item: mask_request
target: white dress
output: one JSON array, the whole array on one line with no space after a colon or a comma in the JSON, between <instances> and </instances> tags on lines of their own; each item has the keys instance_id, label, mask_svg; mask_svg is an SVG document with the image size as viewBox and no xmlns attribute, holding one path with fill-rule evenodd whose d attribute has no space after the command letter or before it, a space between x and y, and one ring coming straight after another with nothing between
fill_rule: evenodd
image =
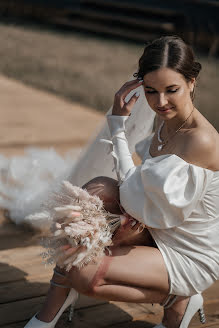
<instances>
[{"instance_id":1,"label":"white dress","mask_svg":"<svg viewBox=\"0 0 219 328\"><path fill-rule=\"evenodd\" d=\"M153 135L144 140L136 145L136 151L142 159L142 165L136 167L133 162L125 135L125 123L128 117L107 115L112 138L113 155L115 160L117 174L120 181L120 201L126 212L147 226L163 257L169 277L170 289L170 294L188 296L201 292L207 288L219 278L219 171L212 171L189 163L174 154L163 155L152 158L149 153L149 149Z\"/></svg>"}]
</instances>

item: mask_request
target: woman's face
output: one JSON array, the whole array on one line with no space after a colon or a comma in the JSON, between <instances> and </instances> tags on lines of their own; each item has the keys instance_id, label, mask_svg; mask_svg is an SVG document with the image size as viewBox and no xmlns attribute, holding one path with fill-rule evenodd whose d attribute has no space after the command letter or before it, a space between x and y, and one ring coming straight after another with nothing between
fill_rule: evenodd
<instances>
[{"instance_id":1,"label":"woman's face","mask_svg":"<svg viewBox=\"0 0 219 328\"><path fill-rule=\"evenodd\" d=\"M159 115L165 120L169 120L177 115L183 114L183 113L187 107L189 110L192 104L190 93L193 91L195 79L190 82L186 81L183 75L169 68L161 68L157 70L149 73L144 76L144 80L143 85L145 93L146 98L150 107Z\"/></svg>"}]
</instances>

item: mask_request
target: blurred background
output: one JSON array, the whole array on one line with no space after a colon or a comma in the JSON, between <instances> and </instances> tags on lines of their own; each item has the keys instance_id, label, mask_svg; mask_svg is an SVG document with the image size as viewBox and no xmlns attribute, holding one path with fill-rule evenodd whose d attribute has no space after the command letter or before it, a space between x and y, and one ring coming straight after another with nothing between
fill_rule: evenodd
<instances>
[{"instance_id":1,"label":"blurred background","mask_svg":"<svg viewBox=\"0 0 219 328\"><path fill-rule=\"evenodd\" d=\"M194 47L197 57L204 66L199 79L196 95L196 104L200 110L211 122L219 130L218 99L217 93L219 78L218 73L219 63L218 59L219 47L219 0L134 0L80 0L0 0L0 36L1 40L0 55L0 74L15 79L33 87L53 93L73 102L79 103L101 112L106 112L111 104L114 93L136 70L138 59L142 52L146 41L162 35L179 35Z\"/></svg>"}]
</instances>

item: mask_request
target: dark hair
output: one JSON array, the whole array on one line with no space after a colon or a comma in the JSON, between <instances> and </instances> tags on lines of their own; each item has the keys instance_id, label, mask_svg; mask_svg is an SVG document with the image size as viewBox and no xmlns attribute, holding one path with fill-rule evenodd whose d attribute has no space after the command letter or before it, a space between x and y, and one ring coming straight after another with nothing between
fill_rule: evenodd
<instances>
[{"instance_id":1,"label":"dark hair","mask_svg":"<svg viewBox=\"0 0 219 328\"><path fill-rule=\"evenodd\" d=\"M174 36L165 36L154 40L148 43L145 48L143 54L139 60L139 67L138 71L134 75L134 77L143 78L145 74L156 70L165 67L170 68L183 75L188 82L193 78L197 78L198 75L201 69L201 64L195 60L194 54L192 48L183 41L180 37Z\"/></svg>"}]
</instances>

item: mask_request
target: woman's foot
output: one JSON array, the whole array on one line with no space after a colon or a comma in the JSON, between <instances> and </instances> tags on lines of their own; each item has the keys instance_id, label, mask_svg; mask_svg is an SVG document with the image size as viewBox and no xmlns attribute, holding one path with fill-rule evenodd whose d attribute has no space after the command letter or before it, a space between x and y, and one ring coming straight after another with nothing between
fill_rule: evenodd
<instances>
[{"instance_id":1,"label":"woman's foot","mask_svg":"<svg viewBox=\"0 0 219 328\"><path fill-rule=\"evenodd\" d=\"M178 298L174 304L169 308L168 309L164 309L164 315L163 320L162 322L165 327L170 328L179 328L188 304L190 297L178 297Z\"/></svg>"},{"instance_id":2,"label":"woman's foot","mask_svg":"<svg viewBox=\"0 0 219 328\"><path fill-rule=\"evenodd\" d=\"M40 311L35 317L39 320L47 323L52 321L64 303L69 293L70 289L71 288L62 288L52 285L50 285L49 291L48 291L45 303L44 303L43 307ZM54 273L53 278L52 276L52 281L58 284L65 286L69 286L69 280L65 277L58 276Z\"/></svg>"}]
</instances>

